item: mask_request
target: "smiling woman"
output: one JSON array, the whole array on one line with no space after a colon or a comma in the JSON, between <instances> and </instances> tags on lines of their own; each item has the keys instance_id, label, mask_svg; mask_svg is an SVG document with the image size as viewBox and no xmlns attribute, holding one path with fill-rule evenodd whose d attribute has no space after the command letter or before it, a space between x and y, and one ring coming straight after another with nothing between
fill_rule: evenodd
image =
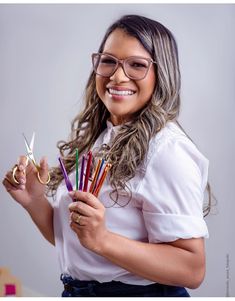
<instances>
[{"instance_id":1,"label":"smiling woman","mask_svg":"<svg viewBox=\"0 0 235 301\"><path fill-rule=\"evenodd\" d=\"M131 120L134 114L143 108L149 101L154 91L156 80L154 68L150 54L146 50L138 40L126 33L121 29L115 29L109 36L106 41L101 58L95 65L95 69L97 74L96 79L96 88L99 96L110 113L110 119L114 126ZM120 60L124 60L123 63L120 67Z\"/></svg>"},{"instance_id":2,"label":"smiling woman","mask_svg":"<svg viewBox=\"0 0 235 301\"><path fill-rule=\"evenodd\" d=\"M86 154L89 150L88 166L90 166L92 153L94 161L98 161L100 166L107 160L106 167L111 168L102 188L99 195L87 191L89 176L91 181L90 188L98 174L98 170L91 172L86 168L86 189L70 191L71 203L68 205L68 194L60 167L51 168L51 178L47 193L55 197L52 205L48 202L44 188L37 180L37 171L42 179L48 175L48 168L45 160L41 161L38 172L32 165L26 167L26 158L21 156L14 175L18 183L12 178L12 171L8 172L3 182L7 190L28 212L46 239L56 246L61 269L61 279L64 285L62 296L98 296L141 297L154 296L163 297L190 296L184 287L197 288L203 280L205 272L204 238L209 236L203 216L203 198L207 183L208 169L208 161L181 129L177 120L180 107L180 76L177 46L172 33L159 22L138 15L127 15L118 20L109 27L97 53L92 54L93 70L88 80L85 97L85 109L73 120L71 140L59 142L58 146L73 187L77 184L77 170L76 157L79 151L83 171Z\"/></svg>"}]
</instances>

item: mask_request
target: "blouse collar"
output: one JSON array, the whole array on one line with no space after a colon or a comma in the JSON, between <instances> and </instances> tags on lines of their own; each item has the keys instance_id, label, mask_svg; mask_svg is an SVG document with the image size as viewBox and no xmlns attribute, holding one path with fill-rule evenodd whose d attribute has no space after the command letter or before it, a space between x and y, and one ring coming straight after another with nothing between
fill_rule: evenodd
<instances>
[{"instance_id":1,"label":"blouse collar","mask_svg":"<svg viewBox=\"0 0 235 301\"><path fill-rule=\"evenodd\" d=\"M112 131L116 134L121 127L123 125L116 125L116 126L112 124L113 123L109 120L107 120L106 123L108 131Z\"/></svg>"}]
</instances>

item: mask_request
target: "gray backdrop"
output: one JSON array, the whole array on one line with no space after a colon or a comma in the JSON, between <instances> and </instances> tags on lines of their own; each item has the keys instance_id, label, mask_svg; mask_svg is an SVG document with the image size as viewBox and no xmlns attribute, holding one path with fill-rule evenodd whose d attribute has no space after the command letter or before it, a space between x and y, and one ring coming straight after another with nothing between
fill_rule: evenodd
<instances>
[{"instance_id":1,"label":"gray backdrop","mask_svg":"<svg viewBox=\"0 0 235 301\"><path fill-rule=\"evenodd\" d=\"M172 30L178 42L182 77L182 109L180 119L183 126L210 162L210 170L209 179L218 202L211 215L206 219L210 233L210 239L206 241L207 263L207 272L205 280L199 289L189 292L194 296L235 296L234 223L234 133L235 90L234 86L235 68L235 9L235 5L169 4L65 4L39 5L27 4L14 5L0 4L0 98L1 108L0 112L1 134L1 178L15 162L18 156L25 153L24 145L21 133L24 132L29 138L36 130L35 151L37 159L47 154L50 165L57 164L57 156L56 141L67 138L70 128L70 122L81 106L82 93L91 68L90 54L97 50L107 26L117 18L126 13L137 13L160 21ZM23 285L44 296L59 296L62 289L59 279L59 271L55 249L45 241L32 223L28 215L17 203L12 200L1 185L0 190L0 266L8 266L14 274L22 280Z\"/></svg>"}]
</instances>

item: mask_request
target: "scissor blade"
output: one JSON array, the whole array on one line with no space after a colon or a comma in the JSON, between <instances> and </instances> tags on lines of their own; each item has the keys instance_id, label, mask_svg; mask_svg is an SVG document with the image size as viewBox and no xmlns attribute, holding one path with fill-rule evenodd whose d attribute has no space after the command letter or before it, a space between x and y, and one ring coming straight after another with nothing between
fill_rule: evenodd
<instances>
[{"instance_id":1,"label":"scissor blade","mask_svg":"<svg viewBox=\"0 0 235 301\"><path fill-rule=\"evenodd\" d=\"M31 139L30 144L31 145L29 145L32 152L34 147L34 145L35 133L34 131Z\"/></svg>"},{"instance_id":2,"label":"scissor blade","mask_svg":"<svg viewBox=\"0 0 235 301\"><path fill-rule=\"evenodd\" d=\"M27 156L26 162L26 166L28 163L29 158L34 164L36 164L33 153L31 147L30 147L28 142L24 134L23 132L23 134L24 140L27 151L26 157ZM34 134L32 138L33 138L34 141ZM31 140L30 145L32 141L33 140Z\"/></svg>"}]
</instances>

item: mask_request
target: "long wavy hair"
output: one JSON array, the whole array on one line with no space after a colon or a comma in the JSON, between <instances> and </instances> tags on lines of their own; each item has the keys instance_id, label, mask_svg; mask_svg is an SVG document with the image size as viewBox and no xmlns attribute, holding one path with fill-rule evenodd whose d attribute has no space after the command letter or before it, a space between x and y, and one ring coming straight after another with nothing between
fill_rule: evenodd
<instances>
[{"instance_id":1,"label":"long wavy hair","mask_svg":"<svg viewBox=\"0 0 235 301\"><path fill-rule=\"evenodd\" d=\"M126 182L135 176L136 169L143 161L147 153L150 141L166 124L169 121L177 121L180 109L180 88L181 84L177 45L173 35L165 26L158 22L142 16L134 15L125 15L110 26L106 32L99 48L98 52L102 53L107 39L112 32L116 29L121 29L127 34L137 39L149 53L153 60L157 62L155 66L156 84L154 91L151 98L145 107L135 114L130 122L121 126L111 145L102 148L103 155L111 162L112 167L109 173L109 180L113 189L111 196L115 203L118 202L119 193L125 191L130 195L132 195ZM110 114L97 94L96 87L95 74L93 70L89 77L86 87L84 96L85 100L85 106L82 112L73 119L71 127L71 134L68 141L58 141L57 146L64 161L67 172L72 172L75 168L75 149L78 148L79 154L85 153L92 148L96 140L103 130L107 127L106 122ZM54 195L63 178L60 167L56 167L51 170L51 180L48 186L48 195ZM207 185L209 201L204 210L205 215L209 214L211 199L210 185Z\"/></svg>"}]
</instances>

